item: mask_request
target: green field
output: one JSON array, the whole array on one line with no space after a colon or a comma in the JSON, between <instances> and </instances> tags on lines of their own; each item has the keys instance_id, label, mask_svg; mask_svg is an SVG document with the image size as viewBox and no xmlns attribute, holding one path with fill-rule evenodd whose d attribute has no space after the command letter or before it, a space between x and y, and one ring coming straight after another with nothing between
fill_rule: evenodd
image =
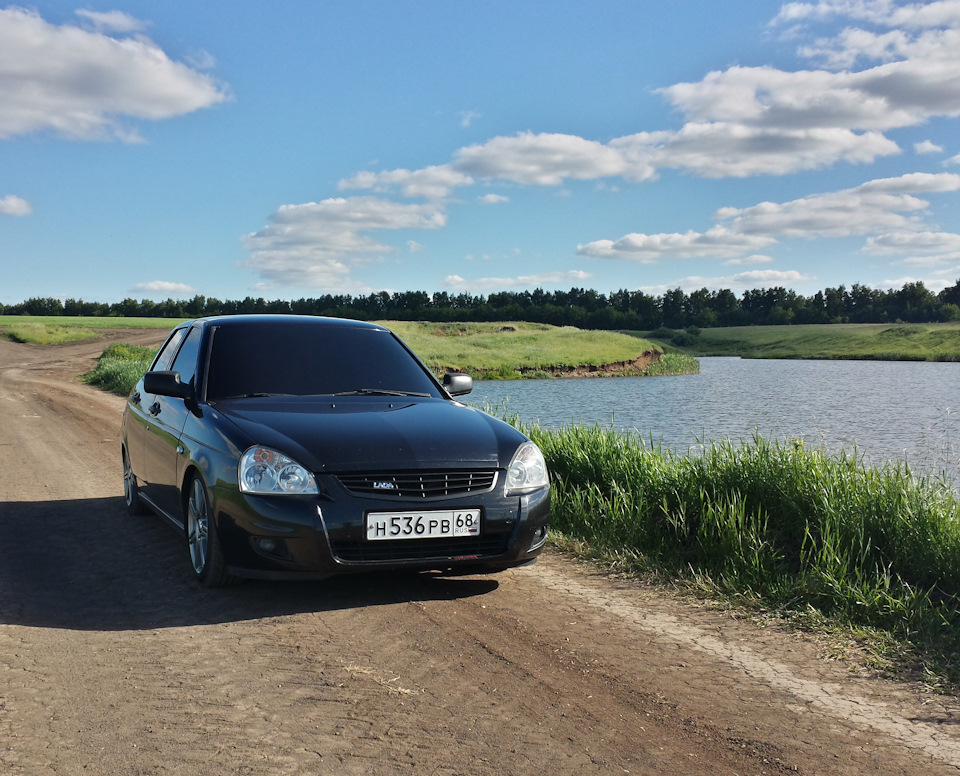
<instances>
[{"instance_id":1,"label":"green field","mask_svg":"<svg viewBox=\"0 0 960 776\"><path fill-rule=\"evenodd\" d=\"M850 324L759 326L716 328L670 333L662 331L643 333L645 337L672 344L695 356L738 356L747 358L856 359L885 360L960 361L960 322L922 324Z\"/></svg>"},{"instance_id":2,"label":"green field","mask_svg":"<svg viewBox=\"0 0 960 776\"><path fill-rule=\"evenodd\" d=\"M113 329L170 329L181 321L171 319L155 318L83 317L39 316L18 316L0 315L0 333L13 341L37 344L59 344L94 339L102 335L104 330Z\"/></svg>"},{"instance_id":3,"label":"green field","mask_svg":"<svg viewBox=\"0 0 960 776\"><path fill-rule=\"evenodd\" d=\"M458 324L385 321L380 323L397 333L438 376L446 371L464 371L479 379L510 379L524 377L550 377L555 370L566 367L599 366L634 360L646 351L657 350L652 342L616 332L586 331L574 328L515 322ZM56 344L96 338L106 329L169 329L181 322L173 319L147 318L89 318L0 316L0 331L15 341L37 344ZM642 370L633 369L621 370L625 373L652 375L695 373L700 367L694 358L674 352L663 356Z\"/></svg>"}]
</instances>

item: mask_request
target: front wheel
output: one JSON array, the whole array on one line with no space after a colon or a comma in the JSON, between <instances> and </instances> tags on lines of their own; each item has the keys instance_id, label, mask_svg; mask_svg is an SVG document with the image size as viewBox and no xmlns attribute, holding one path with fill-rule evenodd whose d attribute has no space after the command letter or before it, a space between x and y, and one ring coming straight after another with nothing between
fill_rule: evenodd
<instances>
[{"instance_id":1,"label":"front wheel","mask_svg":"<svg viewBox=\"0 0 960 776\"><path fill-rule=\"evenodd\" d=\"M186 507L185 531L190 559L197 580L205 587L217 587L238 582L237 578L230 574L221 549L206 487L199 476L195 476L190 482Z\"/></svg>"}]
</instances>

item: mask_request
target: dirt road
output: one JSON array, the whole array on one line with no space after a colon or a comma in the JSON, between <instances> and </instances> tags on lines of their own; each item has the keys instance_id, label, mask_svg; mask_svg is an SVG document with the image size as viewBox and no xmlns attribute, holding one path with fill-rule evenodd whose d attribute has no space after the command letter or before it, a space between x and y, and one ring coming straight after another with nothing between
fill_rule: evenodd
<instances>
[{"instance_id":1,"label":"dirt road","mask_svg":"<svg viewBox=\"0 0 960 776\"><path fill-rule=\"evenodd\" d=\"M91 368L105 342L42 348L0 342L0 774L338 774L924 774L960 773L960 706L954 698L924 698L899 685L853 675L845 665L821 658L813 641L740 622L728 615L678 603L663 593L600 577L573 562L547 554L537 566L492 577L459 578L366 576L303 584L247 583L227 590L203 591L191 580L184 541L156 517L129 518L123 508L118 434L122 400L82 386L71 377ZM126 333L112 338L155 343L158 333Z\"/></svg>"}]
</instances>

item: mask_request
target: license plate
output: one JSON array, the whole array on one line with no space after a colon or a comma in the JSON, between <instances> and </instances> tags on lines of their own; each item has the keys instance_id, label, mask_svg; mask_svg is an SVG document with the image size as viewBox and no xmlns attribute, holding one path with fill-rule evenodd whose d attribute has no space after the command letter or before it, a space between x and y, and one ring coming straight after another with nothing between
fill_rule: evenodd
<instances>
[{"instance_id":1,"label":"license plate","mask_svg":"<svg viewBox=\"0 0 960 776\"><path fill-rule=\"evenodd\" d=\"M480 509L464 509L462 510L435 510L419 512L378 512L368 513L366 517L366 535L368 540L390 540L468 537L480 535Z\"/></svg>"}]
</instances>

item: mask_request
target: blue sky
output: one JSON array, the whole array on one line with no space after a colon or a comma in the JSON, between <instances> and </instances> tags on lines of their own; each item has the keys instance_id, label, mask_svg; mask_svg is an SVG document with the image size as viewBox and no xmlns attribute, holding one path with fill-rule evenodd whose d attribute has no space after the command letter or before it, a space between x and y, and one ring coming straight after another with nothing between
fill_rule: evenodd
<instances>
[{"instance_id":1,"label":"blue sky","mask_svg":"<svg viewBox=\"0 0 960 776\"><path fill-rule=\"evenodd\" d=\"M27 6L0 5L0 302L8 304L39 296L114 302L126 298L193 297L292 299L331 293L419 290L485 294L506 290L643 290L787 287L808 295L829 286L862 284L885 289L920 279L936 292L960 279L960 0L919 3L866 0L724 3L683 0L663 5L634 1L301 0L278 2L42 2Z\"/></svg>"}]
</instances>

